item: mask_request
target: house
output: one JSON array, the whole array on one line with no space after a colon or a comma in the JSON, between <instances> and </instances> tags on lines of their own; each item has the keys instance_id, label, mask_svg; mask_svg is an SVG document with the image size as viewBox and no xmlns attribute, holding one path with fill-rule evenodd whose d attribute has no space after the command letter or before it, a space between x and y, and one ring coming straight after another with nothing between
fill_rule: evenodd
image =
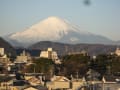
<instances>
[{"instance_id":1,"label":"house","mask_svg":"<svg viewBox=\"0 0 120 90\"><path fill-rule=\"evenodd\" d=\"M35 86L43 84L42 83L42 81L38 78L34 76L29 76L29 79L27 76L26 79L30 84L30 85Z\"/></svg>"},{"instance_id":2,"label":"house","mask_svg":"<svg viewBox=\"0 0 120 90\"><path fill-rule=\"evenodd\" d=\"M0 76L0 90L9 90L10 89L13 82L14 77L8 76L3 75L5 76Z\"/></svg>"},{"instance_id":3,"label":"house","mask_svg":"<svg viewBox=\"0 0 120 90\"><path fill-rule=\"evenodd\" d=\"M21 90L49 90L45 87L40 85L36 86L29 86Z\"/></svg>"},{"instance_id":4,"label":"house","mask_svg":"<svg viewBox=\"0 0 120 90\"><path fill-rule=\"evenodd\" d=\"M28 87L22 90L39 90L33 87Z\"/></svg>"},{"instance_id":5,"label":"house","mask_svg":"<svg viewBox=\"0 0 120 90\"><path fill-rule=\"evenodd\" d=\"M69 84L69 82L70 80L63 76L54 76L51 78L51 82L47 82L46 87L47 85L48 90L55 89L68 89L69 87L70 82Z\"/></svg>"},{"instance_id":6,"label":"house","mask_svg":"<svg viewBox=\"0 0 120 90\"><path fill-rule=\"evenodd\" d=\"M86 81L85 79L81 79L75 80L77 79L70 80L67 78L63 76L54 76L51 78L51 82L47 82L47 86L48 90L56 89L60 89L73 90L77 90L81 87L84 86L84 85ZM83 90L84 90L84 89L83 88Z\"/></svg>"}]
</instances>

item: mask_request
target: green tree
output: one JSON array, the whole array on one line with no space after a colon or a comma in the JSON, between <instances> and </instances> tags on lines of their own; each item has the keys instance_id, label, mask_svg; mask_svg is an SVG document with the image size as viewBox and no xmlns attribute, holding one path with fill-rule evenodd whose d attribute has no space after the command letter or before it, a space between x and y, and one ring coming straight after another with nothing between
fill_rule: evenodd
<instances>
[{"instance_id":1,"label":"green tree","mask_svg":"<svg viewBox=\"0 0 120 90\"><path fill-rule=\"evenodd\" d=\"M97 59L92 60L91 63L90 67L94 70L98 72L102 75L104 75L106 73L108 62L108 56L104 54L105 55L99 55L95 58Z\"/></svg>"},{"instance_id":2,"label":"green tree","mask_svg":"<svg viewBox=\"0 0 120 90\"><path fill-rule=\"evenodd\" d=\"M36 71L34 72L38 73L42 73L47 74L52 73L54 68L54 64L52 60L50 59L44 58L41 58L37 59L33 59L33 64L29 65L27 69L29 73L30 72Z\"/></svg>"},{"instance_id":3,"label":"green tree","mask_svg":"<svg viewBox=\"0 0 120 90\"><path fill-rule=\"evenodd\" d=\"M86 71L87 73L88 67L88 62L90 61L90 57L89 56L85 56L81 54L76 54L78 55L68 55L63 57L63 63L65 72L64 70L64 72L66 76L70 76L72 74L74 77L78 71L79 76L80 75L85 75Z\"/></svg>"},{"instance_id":4,"label":"green tree","mask_svg":"<svg viewBox=\"0 0 120 90\"><path fill-rule=\"evenodd\" d=\"M112 58L111 65L111 70L113 74L120 72L120 56L115 56L117 57Z\"/></svg>"}]
</instances>

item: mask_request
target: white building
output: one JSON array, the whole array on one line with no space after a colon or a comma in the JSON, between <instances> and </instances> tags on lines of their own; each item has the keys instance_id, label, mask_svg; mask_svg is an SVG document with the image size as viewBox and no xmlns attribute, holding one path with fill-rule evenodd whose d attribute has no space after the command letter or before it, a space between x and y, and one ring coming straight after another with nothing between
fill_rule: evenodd
<instances>
[{"instance_id":1,"label":"white building","mask_svg":"<svg viewBox=\"0 0 120 90\"><path fill-rule=\"evenodd\" d=\"M120 56L120 49L118 47L115 52L116 55Z\"/></svg>"},{"instance_id":2,"label":"white building","mask_svg":"<svg viewBox=\"0 0 120 90\"><path fill-rule=\"evenodd\" d=\"M85 56L89 56L88 55L87 51L83 50L79 52L69 52L68 55L74 55L81 54Z\"/></svg>"},{"instance_id":3,"label":"white building","mask_svg":"<svg viewBox=\"0 0 120 90\"><path fill-rule=\"evenodd\" d=\"M52 48L48 48L48 50L46 51L42 51L41 50L40 57L51 59L57 63L61 63L59 59L56 51L52 51L54 50Z\"/></svg>"},{"instance_id":4,"label":"white building","mask_svg":"<svg viewBox=\"0 0 120 90\"><path fill-rule=\"evenodd\" d=\"M0 48L0 63L8 63L9 62L9 58L7 56L4 52L4 48Z\"/></svg>"},{"instance_id":5,"label":"white building","mask_svg":"<svg viewBox=\"0 0 120 90\"><path fill-rule=\"evenodd\" d=\"M0 55L4 55L4 48L0 48Z\"/></svg>"},{"instance_id":6,"label":"white building","mask_svg":"<svg viewBox=\"0 0 120 90\"><path fill-rule=\"evenodd\" d=\"M29 54L25 52L25 50L19 55L21 56L17 56L15 63L27 63L31 58Z\"/></svg>"}]
</instances>

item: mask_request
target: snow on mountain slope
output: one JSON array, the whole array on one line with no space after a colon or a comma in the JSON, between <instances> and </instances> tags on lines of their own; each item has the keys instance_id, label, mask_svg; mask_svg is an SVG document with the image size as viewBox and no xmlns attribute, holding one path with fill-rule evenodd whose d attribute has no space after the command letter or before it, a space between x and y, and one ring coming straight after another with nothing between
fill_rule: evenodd
<instances>
[{"instance_id":1,"label":"snow on mountain slope","mask_svg":"<svg viewBox=\"0 0 120 90\"><path fill-rule=\"evenodd\" d=\"M63 20L57 17L50 17L44 20L39 23L36 24L32 26L28 29L22 32L18 32L13 34L8 38L15 40L16 40L20 42L35 42L40 41L51 40L55 41L53 40L58 40L63 37L63 36L68 34L70 31L78 33L87 34L89 33L87 32L79 31L79 28L72 25L68 22L65 20Z\"/></svg>"},{"instance_id":2,"label":"snow on mountain slope","mask_svg":"<svg viewBox=\"0 0 120 90\"><path fill-rule=\"evenodd\" d=\"M95 43L95 42L100 43L98 42L103 43L110 42L112 41L104 37L92 34L92 33L80 30L81 29L77 26L71 24L67 21L63 19L61 19L58 17L48 17L48 18L32 26L26 30L23 30L25 31L15 33L7 37L9 38L9 39L17 41L21 43L26 43L33 44L40 41L57 41L67 43Z\"/></svg>"}]
</instances>

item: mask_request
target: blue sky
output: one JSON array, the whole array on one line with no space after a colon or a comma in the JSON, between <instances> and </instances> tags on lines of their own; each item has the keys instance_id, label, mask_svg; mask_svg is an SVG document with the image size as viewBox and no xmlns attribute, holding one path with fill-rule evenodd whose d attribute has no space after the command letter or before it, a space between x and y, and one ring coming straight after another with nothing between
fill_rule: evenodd
<instances>
[{"instance_id":1,"label":"blue sky","mask_svg":"<svg viewBox=\"0 0 120 90\"><path fill-rule=\"evenodd\" d=\"M57 16L66 19L72 23L81 27L81 30L85 30L93 33L105 36L113 40L120 40L120 0L90 0L91 2L91 4L90 5L86 5L82 2L85 0L0 0L0 36L2 36L16 32L25 30L27 28L34 24L39 22L44 19L50 16Z\"/></svg>"}]
</instances>

